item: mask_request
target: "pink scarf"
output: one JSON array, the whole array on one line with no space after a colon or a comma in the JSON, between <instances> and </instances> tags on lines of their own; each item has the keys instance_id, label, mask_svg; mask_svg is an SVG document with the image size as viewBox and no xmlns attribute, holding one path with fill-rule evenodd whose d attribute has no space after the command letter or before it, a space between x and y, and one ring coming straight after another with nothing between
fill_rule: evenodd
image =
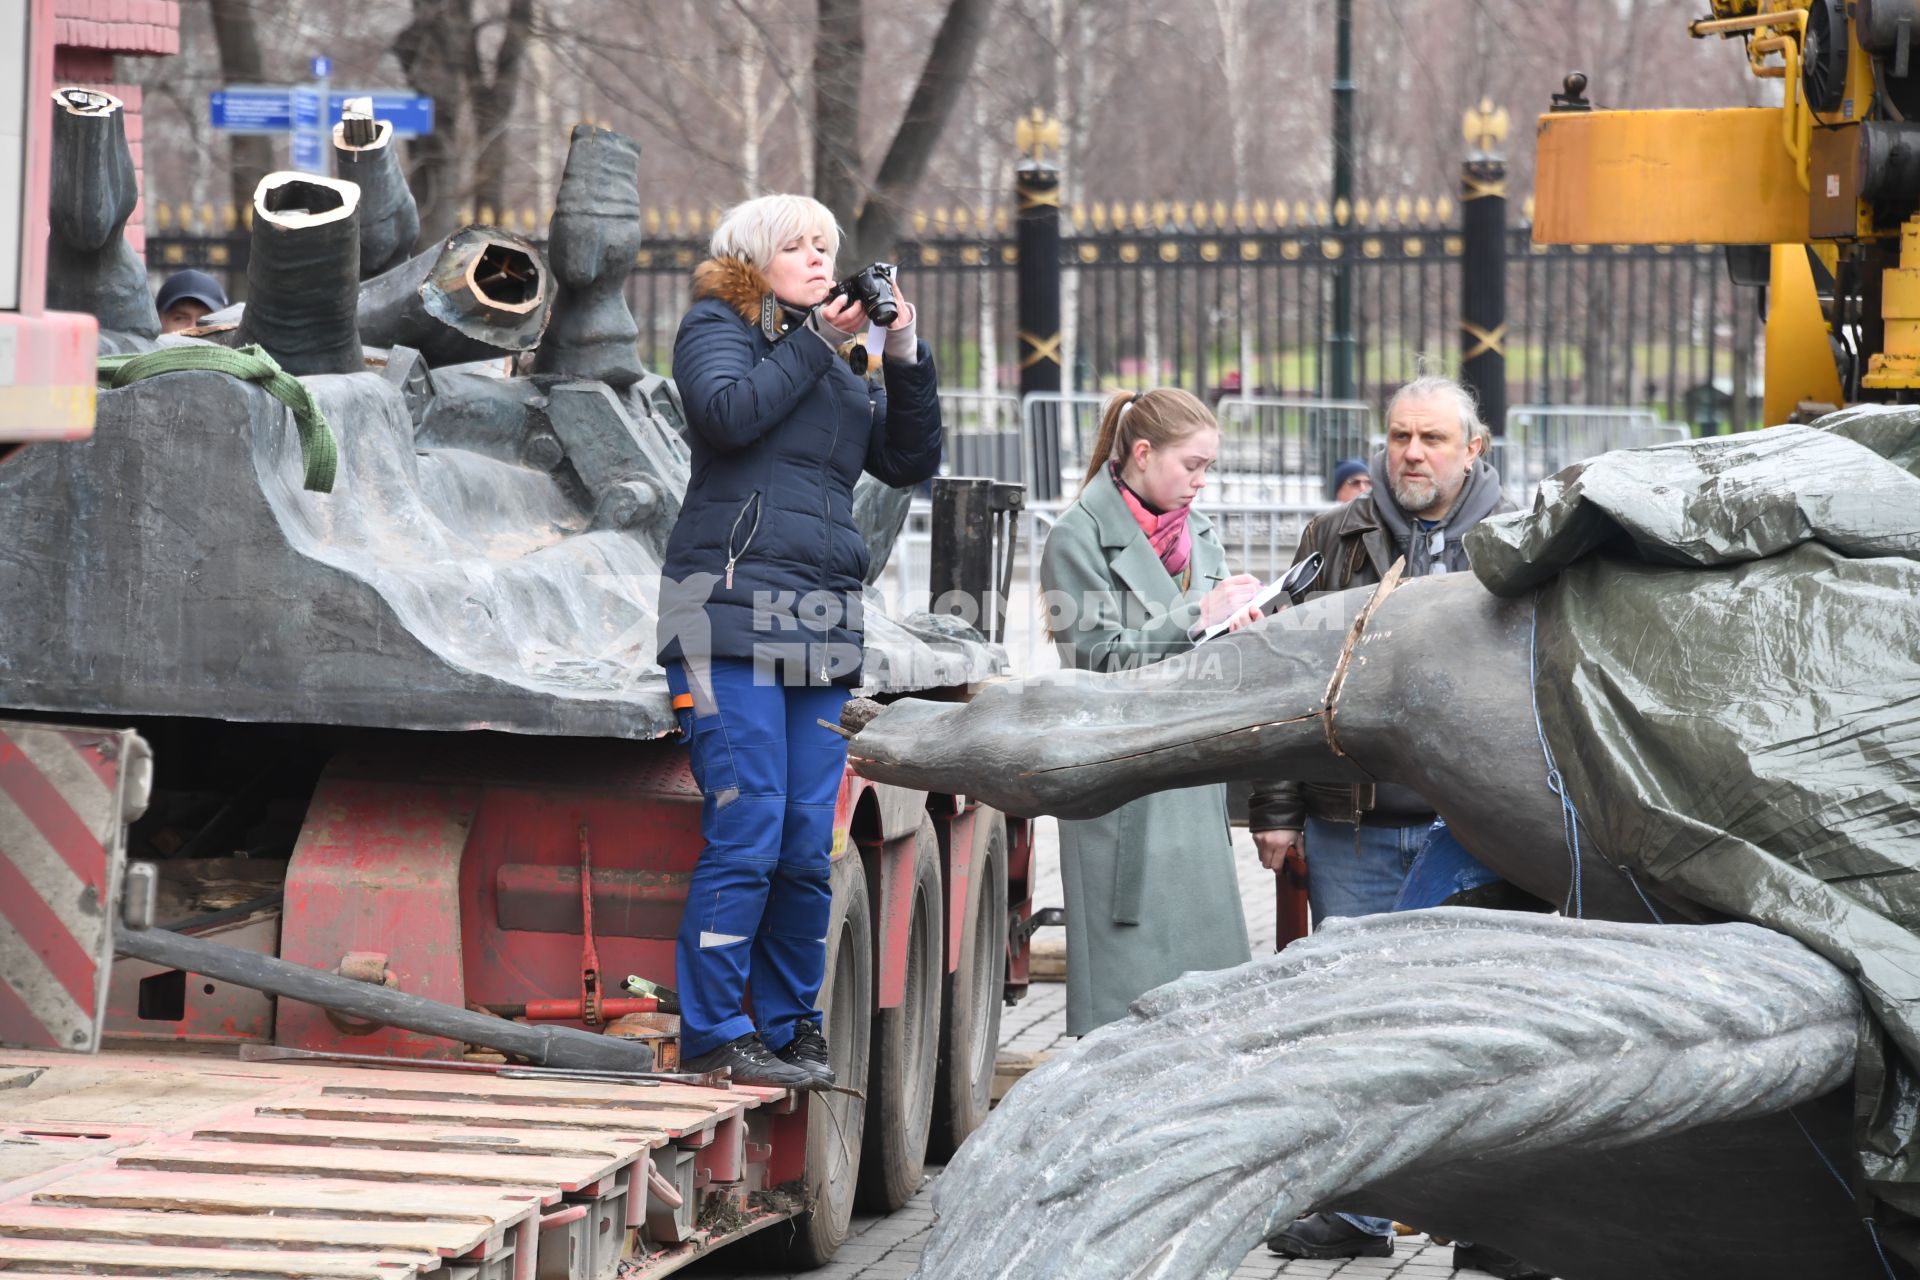
<instances>
[{"instance_id":1,"label":"pink scarf","mask_svg":"<svg viewBox=\"0 0 1920 1280\"><path fill-rule=\"evenodd\" d=\"M1171 512L1157 514L1149 510L1136 494L1122 481L1117 464L1110 463L1110 474L1129 511L1146 536L1169 574L1177 579L1188 567L1191 551L1191 535L1188 525L1189 507L1183 507Z\"/></svg>"}]
</instances>

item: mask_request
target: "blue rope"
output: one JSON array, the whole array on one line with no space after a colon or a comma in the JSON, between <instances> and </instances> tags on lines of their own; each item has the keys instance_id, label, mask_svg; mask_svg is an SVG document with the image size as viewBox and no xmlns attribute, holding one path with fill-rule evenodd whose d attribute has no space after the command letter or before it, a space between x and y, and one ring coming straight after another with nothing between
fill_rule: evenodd
<instances>
[{"instance_id":1,"label":"blue rope","mask_svg":"<svg viewBox=\"0 0 1920 1280\"><path fill-rule=\"evenodd\" d=\"M1530 680L1533 714L1546 768L1546 778L1549 791L1560 799L1562 808L1563 826L1571 864L1570 892L1562 911L1576 918L1583 918L1582 877L1579 850L1579 817L1575 806L1567 791L1563 777L1557 768L1545 734L1538 699L1537 642L1539 593L1534 594L1529 643Z\"/></svg>"},{"instance_id":2,"label":"blue rope","mask_svg":"<svg viewBox=\"0 0 1920 1280\"><path fill-rule=\"evenodd\" d=\"M1789 1109L1787 1113L1792 1119L1827 1170L1839 1184L1843 1192L1851 1201L1854 1197L1853 1189L1837 1167L1814 1139L1795 1111ZM1862 1219L1889 1280L1898 1280L1887 1256L1877 1231L1877 1225L1871 1215Z\"/></svg>"},{"instance_id":3,"label":"blue rope","mask_svg":"<svg viewBox=\"0 0 1920 1280\"><path fill-rule=\"evenodd\" d=\"M1656 923L1665 924L1664 918L1638 883L1637 878L1630 867L1621 864L1619 868L1625 876Z\"/></svg>"}]
</instances>

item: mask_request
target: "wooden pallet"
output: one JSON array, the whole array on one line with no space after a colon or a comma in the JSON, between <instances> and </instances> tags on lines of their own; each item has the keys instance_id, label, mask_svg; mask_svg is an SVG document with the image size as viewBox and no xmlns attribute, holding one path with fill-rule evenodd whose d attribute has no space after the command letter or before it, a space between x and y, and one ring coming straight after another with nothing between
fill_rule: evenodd
<instances>
[{"instance_id":1,"label":"wooden pallet","mask_svg":"<svg viewBox=\"0 0 1920 1280\"><path fill-rule=\"evenodd\" d=\"M92 1058L0 1050L0 1280L28 1280L36 1276L232 1277L254 1280L410 1280L464 1261L518 1280L534 1278L540 1220L569 1196L590 1197L626 1183L629 1226L643 1218L651 1150L679 1139L697 1147L746 1110L783 1097L781 1091L512 1079L483 1074L112 1053Z\"/></svg>"}]
</instances>

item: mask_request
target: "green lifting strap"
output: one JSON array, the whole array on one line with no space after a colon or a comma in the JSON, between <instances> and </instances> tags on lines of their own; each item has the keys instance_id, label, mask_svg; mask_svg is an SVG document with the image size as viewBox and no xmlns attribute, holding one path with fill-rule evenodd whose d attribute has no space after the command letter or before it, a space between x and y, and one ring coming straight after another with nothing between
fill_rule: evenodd
<instances>
[{"instance_id":1,"label":"green lifting strap","mask_svg":"<svg viewBox=\"0 0 1920 1280\"><path fill-rule=\"evenodd\" d=\"M99 357L98 380L113 390L150 377L191 370L211 371L262 383L266 391L287 405L294 415L305 470L303 485L309 491L332 492L338 464L338 445L322 411L306 386L296 377L285 372L269 354L256 344L233 349L208 344L175 346L140 354Z\"/></svg>"}]
</instances>

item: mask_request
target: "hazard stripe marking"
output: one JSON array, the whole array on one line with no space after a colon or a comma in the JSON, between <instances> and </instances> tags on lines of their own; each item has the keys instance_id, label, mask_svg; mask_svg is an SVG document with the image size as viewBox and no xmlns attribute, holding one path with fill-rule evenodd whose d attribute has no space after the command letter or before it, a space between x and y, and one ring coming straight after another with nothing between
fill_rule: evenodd
<instances>
[{"instance_id":1,"label":"hazard stripe marking","mask_svg":"<svg viewBox=\"0 0 1920 1280\"><path fill-rule=\"evenodd\" d=\"M0 857L0 917L12 922L23 950L30 951L79 1007L92 1009L97 966L91 953L76 939L45 901L41 900L11 860ZM8 936L0 933L0 953L5 953Z\"/></svg>"},{"instance_id":2,"label":"hazard stripe marking","mask_svg":"<svg viewBox=\"0 0 1920 1280\"><path fill-rule=\"evenodd\" d=\"M97 898L104 899L106 887L101 878L106 867L101 839L80 817L50 779L22 749L16 741L0 731L0 792L6 793L88 887L93 887ZM79 763L69 752L68 757L75 765Z\"/></svg>"},{"instance_id":3,"label":"hazard stripe marking","mask_svg":"<svg viewBox=\"0 0 1920 1280\"><path fill-rule=\"evenodd\" d=\"M101 931L102 919L97 911L89 913L83 909L83 899L91 904L86 886L5 793L0 795L0 858L10 863L25 879L34 895L49 905L70 933L82 939L96 938Z\"/></svg>"},{"instance_id":4,"label":"hazard stripe marking","mask_svg":"<svg viewBox=\"0 0 1920 1280\"><path fill-rule=\"evenodd\" d=\"M46 1043L68 1050L90 1038L93 1021L91 992L82 1006L68 999L40 956L11 930L0 928L0 1027L16 1030L8 1038ZM31 1030L36 1027L51 1040L40 1040ZM28 989L38 995L37 1000L28 996ZM75 1032L83 1033L81 1040L73 1039Z\"/></svg>"}]
</instances>

